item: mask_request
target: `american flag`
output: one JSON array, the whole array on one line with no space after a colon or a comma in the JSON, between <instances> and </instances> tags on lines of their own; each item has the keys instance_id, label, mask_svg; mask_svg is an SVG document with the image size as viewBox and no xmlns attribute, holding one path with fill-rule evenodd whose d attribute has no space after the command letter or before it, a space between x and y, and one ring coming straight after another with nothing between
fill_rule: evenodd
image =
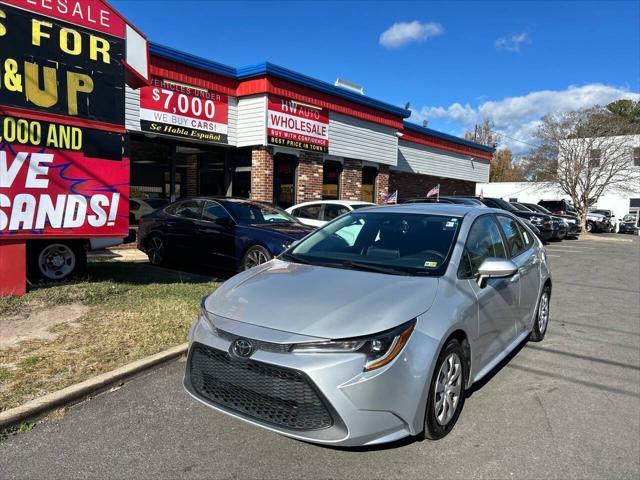
<instances>
[{"instance_id":1,"label":"american flag","mask_svg":"<svg viewBox=\"0 0 640 480\"><path fill-rule=\"evenodd\" d=\"M479 194L479 199L482 200L484 199L483 189L481 187L480 196Z\"/></svg>"},{"instance_id":2,"label":"american flag","mask_svg":"<svg viewBox=\"0 0 640 480\"><path fill-rule=\"evenodd\" d=\"M397 190L393 192L388 194L383 198L382 203L385 204L397 204L398 192Z\"/></svg>"},{"instance_id":3,"label":"american flag","mask_svg":"<svg viewBox=\"0 0 640 480\"><path fill-rule=\"evenodd\" d=\"M438 185L434 187L430 190L429 191L426 196L428 198L439 195L439 190L440 186L438 183Z\"/></svg>"}]
</instances>

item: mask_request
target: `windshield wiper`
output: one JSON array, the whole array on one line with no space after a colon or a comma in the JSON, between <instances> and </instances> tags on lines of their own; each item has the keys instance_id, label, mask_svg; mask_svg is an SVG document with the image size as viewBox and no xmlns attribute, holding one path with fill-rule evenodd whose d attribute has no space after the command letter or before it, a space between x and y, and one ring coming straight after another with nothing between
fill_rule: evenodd
<instances>
[{"instance_id":1,"label":"windshield wiper","mask_svg":"<svg viewBox=\"0 0 640 480\"><path fill-rule=\"evenodd\" d=\"M369 271L388 274L409 276L410 274L408 272L390 267L386 267L370 264L368 263L356 262L348 260L341 263L342 266L349 268L360 270Z\"/></svg>"},{"instance_id":2,"label":"windshield wiper","mask_svg":"<svg viewBox=\"0 0 640 480\"><path fill-rule=\"evenodd\" d=\"M307 264L313 264L313 262L311 262L300 257L292 253L287 252L279 256L282 258L288 259L296 263Z\"/></svg>"}]
</instances>

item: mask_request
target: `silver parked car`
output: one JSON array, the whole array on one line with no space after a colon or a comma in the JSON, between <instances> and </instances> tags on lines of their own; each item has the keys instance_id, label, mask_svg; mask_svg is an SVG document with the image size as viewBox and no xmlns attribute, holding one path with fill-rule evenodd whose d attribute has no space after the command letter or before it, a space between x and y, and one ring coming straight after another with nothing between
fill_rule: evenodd
<instances>
[{"instance_id":1,"label":"silver parked car","mask_svg":"<svg viewBox=\"0 0 640 480\"><path fill-rule=\"evenodd\" d=\"M373 445L417 434L437 440L453 429L464 404L466 389L489 373L510 351L527 339L542 341L548 326L551 278L542 244L520 220L504 210L441 204L411 204L352 211L314 232L275 259L233 277L201 302L202 312L189 331L190 347L184 383L186 389L194 398L215 409L248 422L301 440L342 446ZM340 235L344 229L357 230L357 235Z\"/></svg>"}]
</instances>

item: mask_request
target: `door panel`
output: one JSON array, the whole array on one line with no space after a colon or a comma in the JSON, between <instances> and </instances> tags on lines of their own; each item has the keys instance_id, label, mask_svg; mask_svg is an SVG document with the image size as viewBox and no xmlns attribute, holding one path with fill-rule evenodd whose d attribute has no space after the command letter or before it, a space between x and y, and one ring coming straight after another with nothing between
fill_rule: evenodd
<instances>
[{"instance_id":1,"label":"door panel","mask_svg":"<svg viewBox=\"0 0 640 480\"><path fill-rule=\"evenodd\" d=\"M522 228L517 220L503 215L497 215L498 222L505 237L512 261L518 266L518 276L520 280L520 292L516 324L517 332L520 333L531 328L532 315L537 300L540 277L539 272L539 262L534 250L533 238Z\"/></svg>"},{"instance_id":2,"label":"door panel","mask_svg":"<svg viewBox=\"0 0 640 480\"><path fill-rule=\"evenodd\" d=\"M197 221L197 231L198 235L197 246L198 254L202 256L202 261L208 264L217 266L226 267L231 263L235 264L235 225L226 210L219 204L213 201L205 201L202 213L202 218ZM215 222L222 218L228 218L231 223L226 226Z\"/></svg>"},{"instance_id":3,"label":"door panel","mask_svg":"<svg viewBox=\"0 0 640 480\"><path fill-rule=\"evenodd\" d=\"M516 320L518 313L520 290L520 280L518 274L511 278L489 279L483 289L477 283L478 270L483 261L489 258L508 258L508 253L498 226L493 215L483 215L475 220L468 234L458 274L461 281L467 281L476 298L478 306L478 322L476 347L477 351L475 357L479 360L479 370L489 363L507 347L512 343L516 336Z\"/></svg>"}]
</instances>

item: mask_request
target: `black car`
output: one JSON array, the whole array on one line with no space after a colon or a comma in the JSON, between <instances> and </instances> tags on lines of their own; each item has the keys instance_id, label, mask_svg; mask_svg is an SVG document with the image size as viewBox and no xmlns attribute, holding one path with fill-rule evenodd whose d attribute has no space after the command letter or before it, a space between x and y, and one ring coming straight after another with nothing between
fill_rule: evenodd
<instances>
[{"instance_id":1,"label":"black car","mask_svg":"<svg viewBox=\"0 0 640 480\"><path fill-rule=\"evenodd\" d=\"M557 236L558 226L554 224L551 216L535 212L519 210L508 202L500 198L484 197L463 197L466 198L474 198L479 200L488 207L500 209L508 211L517 216L529 220L539 231L539 238L544 241L548 241Z\"/></svg>"},{"instance_id":2,"label":"black car","mask_svg":"<svg viewBox=\"0 0 640 480\"><path fill-rule=\"evenodd\" d=\"M537 203L555 215L578 215L575 209L569 201L562 199L558 200L542 200Z\"/></svg>"},{"instance_id":3,"label":"black car","mask_svg":"<svg viewBox=\"0 0 640 480\"><path fill-rule=\"evenodd\" d=\"M138 248L147 254L151 263L160 265L169 259L191 259L203 264L236 270L244 270L265 262L284 251L294 241L302 238L315 229L300 223L286 212L269 204L245 199L224 197L198 197L180 200L141 218L138 233Z\"/></svg>"},{"instance_id":4,"label":"black car","mask_svg":"<svg viewBox=\"0 0 640 480\"><path fill-rule=\"evenodd\" d=\"M637 234L639 229L638 224L638 216L633 214L626 214L622 219L619 224L619 228L618 232L622 234L622 233L626 233Z\"/></svg>"},{"instance_id":5,"label":"black car","mask_svg":"<svg viewBox=\"0 0 640 480\"><path fill-rule=\"evenodd\" d=\"M612 210L600 209L589 209L589 213L592 214L602 215L605 219L604 225L601 227L602 231L610 233L615 231L616 225L616 219L615 214Z\"/></svg>"},{"instance_id":6,"label":"black car","mask_svg":"<svg viewBox=\"0 0 640 480\"><path fill-rule=\"evenodd\" d=\"M520 204L530 209L544 214L551 215L562 218L568 223L568 230L567 237L575 237L579 236L582 231L582 227L580 222L580 218L576 215L568 214L555 214L551 212L543 206L530 203L526 203L518 202Z\"/></svg>"}]
</instances>

